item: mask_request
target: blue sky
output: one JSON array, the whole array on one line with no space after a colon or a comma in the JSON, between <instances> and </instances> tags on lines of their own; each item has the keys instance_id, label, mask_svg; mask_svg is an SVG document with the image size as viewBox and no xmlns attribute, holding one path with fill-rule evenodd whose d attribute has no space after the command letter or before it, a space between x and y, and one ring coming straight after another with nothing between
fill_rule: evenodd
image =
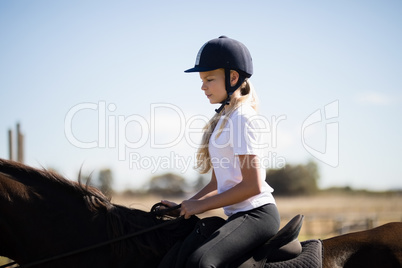
<instances>
[{"instance_id":1,"label":"blue sky","mask_svg":"<svg viewBox=\"0 0 402 268\"><path fill-rule=\"evenodd\" d=\"M402 187L401 143L402 130L399 117L402 113L402 36L402 1L373 1L199 1L195 3L188 1L37 1L3 0L0 5L0 157L8 158L7 131L20 122L25 138L25 162L31 166L53 168L72 179L76 178L79 169L89 172L105 168L112 168L117 189L140 187L152 176L167 172L177 172L191 181L199 175L192 169L199 133L194 134L213 113L216 107L210 104L200 89L201 83L197 74L184 74L184 70L193 66L198 49L209 40L224 34L243 42L251 51L255 70L252 80L260 99L260 113L266 118L271 130L268 164L274 168L284 163L295 164L317 161L321 173L320 187L348 186L378 190Z\"/></svg>"}]
</instances>

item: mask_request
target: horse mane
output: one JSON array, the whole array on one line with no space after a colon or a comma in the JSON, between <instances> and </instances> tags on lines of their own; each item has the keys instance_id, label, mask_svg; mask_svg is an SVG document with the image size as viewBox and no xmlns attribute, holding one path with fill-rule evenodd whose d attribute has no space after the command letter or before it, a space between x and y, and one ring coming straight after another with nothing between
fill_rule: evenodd
<instances>
[{"instance_id":1,"label":"horse mane","mask_svg":"<svg viewBox=\"0 0 402 268\"><path fill-rule=\"evenodd\" d=\"M72 181L65 178L57 172L45 169L38 169L13 161L0 159L0 172L12 179L18 181L18 178L24 178L28 177L30 183L36 180L45 181L53 184L75 193L83 198L88 209L96 215L104 213L106 220L106 225L108 237L112 239L129 233L133 233L139 230L151 227L153 225L159 224L170 219L161 219L152 213L113 204L110 198L106 197L99 189L82 183L79 176L78 182ZM161 254L160 248L169 248L175 240L189 230L183 230L175 225L168 227L169 230L157 230L145 235L141 235L133 239L126 240L111 244L113 255L119 258L128 254L137 256L156 255Z\"/></svg>"},{"instance_id":2,"label":"horse mane","mask_svg":"<svg viewBox=\"0 0 402 268\"><path fill-rule=\"evenodd\" d=\"M28 166L18 162L0 159L0 172L14 178L14 179L22 177L28 176L33 179L40 180L45 180L51 183L59 185L64 188L69 189L81 195L86 196L92 196L97 198L103 202L105 206L110 200L101 191L94 187L92 187L87 184L82 184L80 177L77 182L72 181L65 178L57 172L43 168L44 169L39 169L32 167ZM95 203L90 206L95 209L99 204Z\"/></svg>"}]
</instances>

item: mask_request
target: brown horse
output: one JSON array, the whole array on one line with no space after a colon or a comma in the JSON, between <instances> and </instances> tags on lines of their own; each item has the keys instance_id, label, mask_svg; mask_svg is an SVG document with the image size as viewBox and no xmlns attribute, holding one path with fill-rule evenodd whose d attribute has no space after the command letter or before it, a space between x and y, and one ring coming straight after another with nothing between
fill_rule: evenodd
<instances>
[{"instance_id":1,"label":"brown horse","mask_svg":"<svg viewBox=\"0 0 402 268\"><path fill-rule=\"evenodd\" d=\"M27 264L106 241L112 238L161 224L166 220L157 217L151 213L112 204L101 192L94 188L85 186L65 179L56 173L36 169L14 162L0 159L0 256L4 256L14 260L19 264L23 266ZM180 221L173 225L167 226L146 234L137 236L133 239L126 240L66 258L46 263L35 267L96 267L100 268L119 267L156 267L168 250L180 239L188 235L193 229L194 221Z\"/></svg>"},{"instance_id":2,"label":"brown horse","mask_svg":"<svg viewBox=\"0 0 402 268\"><path fill-rule=\"evenodd\" d=\"M323 266L336 268L341 267L359 267L372 268L379 267L383 268L388 267L402 267L402 222L396 222L394 223L389 223L379 227L370 230L347 234L323 240L324 253L323 256Z\"/></svg>"},{"instance_id":3,"label":"brown horse","mask_svg":"<svg viewBox=\"0 0 402 268\"><path fill-rule=\"evenodd\" d=\"M61 268L74 267L95 267L99 268L118 267L157 267L167 253L190 234L199 219L194 217L189 220L176 221L159 217L155 213L132 209L113 204L97 189L67 180L55 173L30 167L14 162L0 159L0 255L13 259L22 267L57 267ZM394 223L363 232L344 235L322 241L323 249L323 267L402 267L402 244L399 240L402 236L402 223ZM126 235L155 227L162 226L150 232L138 234L134 237L61 258L55 258L39 265L35 262L108 241ZM316 267L321 267L321 242L315 239L314 243L302 242L303 252L291 261L297 264L299 256L307 256L308 245L319 245L318 255L319 263ZM289 266L285 262L264 263L262 267L312 267L303 265Z\"/></svg>"}]
</instances>

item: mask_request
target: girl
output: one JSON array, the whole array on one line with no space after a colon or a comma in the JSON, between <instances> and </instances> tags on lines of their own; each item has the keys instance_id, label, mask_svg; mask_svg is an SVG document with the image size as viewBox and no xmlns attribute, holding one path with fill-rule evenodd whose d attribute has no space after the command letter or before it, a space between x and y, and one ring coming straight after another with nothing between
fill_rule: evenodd
<instances>
[{"instance_id":1,"label":"girl","mask_svg":"<svg viewBox=\"0 0 402 268\"><path fill-rule=\"evenodd\" d=\"M261 139L262 128L257 119L257 99L255 91L248 80L253 72L252 60L248 50L241 42L222 36L205 43L198 53L194 67L184 72L198 72L202 81L202 89L211 104L221 103L220 107L210 121L205 127L201 145L197 154L197 167L202 174L212 170L211 180L207 185L191 198L181 203L180 215L187 219L191 216L210 210L223 207L225 213L228 217L225 224L207 239L205 243L189 257L186 267L222 267L256 247L264 243L278 231L280 221L278 212L272 194L273 190L265 181L266 172L260 162L263 146ZM170 207L177 204L164 200L161 202Z\"/></svg>"}]
</instances>

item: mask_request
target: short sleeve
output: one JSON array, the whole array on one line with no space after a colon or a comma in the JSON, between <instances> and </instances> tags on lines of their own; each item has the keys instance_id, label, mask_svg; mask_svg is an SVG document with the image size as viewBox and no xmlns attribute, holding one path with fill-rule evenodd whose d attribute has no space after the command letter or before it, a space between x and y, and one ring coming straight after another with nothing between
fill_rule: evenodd
<instances>
[{"instance_id":1,"label":"short sleeve","mask_svg":"<svg viewBox=\"0 0 402 268\"><path fill-rule=\"evenodd\" d=\"M232 134L232 143L234 155L260 155L261 141L261 137L260 133L261 129L256 118L252 116L248 116L241 114L233 117L230 123L233 125L229 128L233 131Z\"/></svg>"}]
</instances>

